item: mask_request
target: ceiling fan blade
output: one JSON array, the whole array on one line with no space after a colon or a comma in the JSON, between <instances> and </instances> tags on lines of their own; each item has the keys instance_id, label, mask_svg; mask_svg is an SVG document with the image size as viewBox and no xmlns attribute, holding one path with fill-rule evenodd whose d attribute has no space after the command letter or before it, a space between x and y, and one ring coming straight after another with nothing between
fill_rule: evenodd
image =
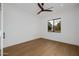
<instances>
[{"instance_id":1,"label":"ceiling fan blade","mask_svg":"<svg viewBox=\"0 0 79 59\"><path fill-rule=\"evenodd\" d=\"M52 12L54 10L50 10L47 9L43 11L47 11Z\"/></svg>"},{"instance_id":2,"label":"ceiling fan blade","mask_svg":"<svg viewBox=\"0 0 79 59\"><path fill-rule=\"evenodd\" d=\"M37 15L41 13L43 11L39 11L37 14Z\"/></svg>"},{"instance_id":3,"label":"ceiling fan blade","mask_svg":"<svg viewBox=\"0 0 79 59\"><path fill-rule=\"evenodd\" d=\"M43 8L40 4L39 2L38 5L41 10L43 10Z\"/></svg>"}]
</instances>

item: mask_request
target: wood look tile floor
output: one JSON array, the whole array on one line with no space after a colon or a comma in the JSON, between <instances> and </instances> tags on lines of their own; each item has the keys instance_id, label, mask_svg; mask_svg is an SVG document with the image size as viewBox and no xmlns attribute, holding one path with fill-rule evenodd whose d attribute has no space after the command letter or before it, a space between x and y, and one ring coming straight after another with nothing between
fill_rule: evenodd
<instances>
[{"instance_id":1,"label":"wood look tile floor","mask_svg":"<svg viewBox=\"0 0 79 59\"><path fill-rule=\"evenodd\" d=\"M19 44L9 47L3 49L4 53L4 56L79 56L79 47L77 46L72 45L59 42L45 39L41 38L37 39L27 42L20 44Z\"/></svg>"}]
</instances>

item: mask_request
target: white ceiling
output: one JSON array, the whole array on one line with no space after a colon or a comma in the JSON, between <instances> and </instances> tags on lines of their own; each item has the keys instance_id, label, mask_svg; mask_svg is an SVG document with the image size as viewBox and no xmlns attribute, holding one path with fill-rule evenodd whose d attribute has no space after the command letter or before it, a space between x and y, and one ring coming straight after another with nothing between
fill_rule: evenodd
<instances>
[{"instance_id":1,"label":"white ceiling","mask_svg":"<svg viewBox=\"0 0 79 59\"><path fill-rule=\"evenodd\" d=\"M52 8L53 12L43 12L39 15L37 15L37 12L41 11L40 10L40 9L37 4L38 3L10 3L6 5L11 6L17 8L17 9L25 12L29 14L34 15L38 17L43 17L44 16L45 18L45 15L49 15L50 14L54 12L58 12L56 13L67 10L68 9L73 9L71 8L78 5L79 7L79 4L77 3L45 3L44 6L46 8L54 7ZM48 16L46 16L46 17L47 17Z\"/></svg>"}]
</instances>

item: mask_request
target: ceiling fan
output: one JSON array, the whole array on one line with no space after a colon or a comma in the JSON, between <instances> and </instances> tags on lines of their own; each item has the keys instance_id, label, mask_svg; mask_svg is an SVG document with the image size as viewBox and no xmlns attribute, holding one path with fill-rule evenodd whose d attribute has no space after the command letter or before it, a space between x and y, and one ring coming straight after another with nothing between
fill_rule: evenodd
<instances>
[{"instance_id":1,"label":"ceiling fan","mask_svg":"<svg viewBox=\"0 0 79 59\"><path fill-rule=\"evenodd\" d=\"M41 12L48 11L46 12L51 12L54 11L49 9L54 8L52 7L47 9L44 8L44 3L37 3L38 7L41 9L37 14L37 15L41 13Z\"/></svg>"}]
</instances>

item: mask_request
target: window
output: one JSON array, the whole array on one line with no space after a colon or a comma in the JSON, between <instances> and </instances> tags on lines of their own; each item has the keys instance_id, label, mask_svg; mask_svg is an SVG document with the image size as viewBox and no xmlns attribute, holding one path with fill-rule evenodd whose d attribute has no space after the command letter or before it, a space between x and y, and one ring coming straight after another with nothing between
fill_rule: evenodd
<instances>
[{"instance_id":1,"label":"window","mask_svg":"<svg viewBox=\"0 0 79 59\"><path fill-rule=\"evenodd\" d=\"M55 32L60 33L61 31L61 18L55 18L57 19L49 20L48 23L48 32Z\"/></svg>"}]
</instances>

